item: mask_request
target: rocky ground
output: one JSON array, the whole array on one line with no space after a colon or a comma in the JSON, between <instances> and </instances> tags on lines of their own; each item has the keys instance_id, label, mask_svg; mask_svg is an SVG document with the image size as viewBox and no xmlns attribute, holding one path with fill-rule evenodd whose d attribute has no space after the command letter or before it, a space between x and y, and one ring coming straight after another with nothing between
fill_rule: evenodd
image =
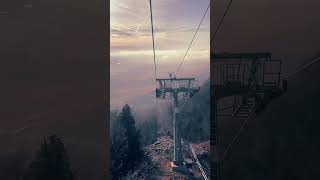
<instances>
[{"instance_id":1,"label":"rocky ground","mask_svg":"<svg viewBox=\"0 0 320 180\"><path fill-rule=\"evenodd\" d=\"M203 178L190 149L189 143L185 142L182 143L184 159L188 164L188 171L184 173L174 172L171 170L170 163L172 159L173 155L173 140L168 136L162 136L157 139L157 141L150 145L145 148L145 157L139 165L135 170L129 173L125 179L157 180L188 179L203 179ZM193 147L201 164L203 164L203 168L208 169L209 159L209 141L198 144L192 144Z\"/></svg>"}]
</instances>

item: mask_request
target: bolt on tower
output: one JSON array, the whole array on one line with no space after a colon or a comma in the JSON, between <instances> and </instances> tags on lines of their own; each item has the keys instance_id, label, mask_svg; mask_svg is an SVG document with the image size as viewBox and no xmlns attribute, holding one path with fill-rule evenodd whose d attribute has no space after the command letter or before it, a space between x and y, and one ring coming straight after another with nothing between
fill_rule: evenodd
<instances>
[{"instance_id":1,"label":"bolt on tower","mask_svg":"<svg viewBox=\"0 0 320 180\"><path fill-rule=\"evenodd\" d=\"M172 77L172 75L169 75L169 78L157 79L155 80L158 82L158 86L156 89L156 97L161 99L165 99L169 98L174 100L173 123L174 145L174 154L173 163L178 166L182 165L183 161L182 151L181 144L180 123L179 112L179 95L183 95L183 97L192 97L194 93L198 92L200 89L195 78L180 78Z\"/></svg>"}]
</instances>

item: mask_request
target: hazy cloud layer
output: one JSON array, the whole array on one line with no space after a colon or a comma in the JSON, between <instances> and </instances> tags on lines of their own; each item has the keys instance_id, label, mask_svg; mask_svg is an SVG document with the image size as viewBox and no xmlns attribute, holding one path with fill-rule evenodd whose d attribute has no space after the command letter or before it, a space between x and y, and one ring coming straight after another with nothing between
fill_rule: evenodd
<instances>
[{"instance_id":1,"label":"hazy cloud layer","mask_svg":"<svg viewBox=\"0 0 320 180\"><path fill-rule=\"evenodd\" d=\"M110 27L111 49L110 53L111 57L111 104L117 106L126 103L131 99L137 96L142 96L153 91L155 87L153 57L151 33L149 4L149 0L125 0L120 2L115 0L111 2L111 23ZM158 77L167 77L169 72L174 72L177 68L205 11L210 1L204 0L195 1L193 0L163 0L161 1L153 1L153 12L155 36L156 59L158 72ZM208 12L199 32L181 70L181 75L196 76L205 73L209 74L209 54L210 50L209 43L209 38L210 24L209 20L210 12Z\"/></svg>"}]
</instances>

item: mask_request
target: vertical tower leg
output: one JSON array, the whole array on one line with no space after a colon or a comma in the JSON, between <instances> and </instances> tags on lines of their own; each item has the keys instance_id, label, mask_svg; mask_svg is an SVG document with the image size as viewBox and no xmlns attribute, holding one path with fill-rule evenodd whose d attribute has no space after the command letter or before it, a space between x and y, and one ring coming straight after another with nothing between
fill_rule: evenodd
<instances>
[{"instance_id":1,"label":"vertical tower leg","mask_svg":"<svg viewBox=\"0 0 320 180\"><path fill-rule=\"evenodd\" d=\"M174 137L174 160L173 160L176 165L182 165L182 153L181 144L180 127L179 117L178 100L178 93L176 92L173 93L174 101L174 110L173 115Z\"/></svg>"}]
</instances>

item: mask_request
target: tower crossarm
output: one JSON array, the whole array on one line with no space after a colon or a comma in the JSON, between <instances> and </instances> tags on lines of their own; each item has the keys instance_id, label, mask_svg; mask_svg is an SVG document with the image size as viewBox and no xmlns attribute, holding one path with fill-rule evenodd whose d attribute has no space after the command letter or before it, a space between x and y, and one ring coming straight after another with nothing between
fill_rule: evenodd
<instances>
[{"instance_id":1,"label":"tower crossarm","mask_svg":"<svg viewBox=\"0 0 320 180\"><path fill-rule=\"evenodd\" d=\"M222 94L224 96L236 93L238 94L242 94L246 91L255 92L268 91L271 89L280 89L281 64L281 60L275 60L271 58L272 54L267 52L258 52L256 53L211 53L211 65L214 70L212 78L211 76L212 85L216 87L217 95Z\"/></svg>"},{"instance_id":2,"label":"tower crossarm","mask_svg":"<svg viewBox=\"0 0 320 180\"><path fill-rule=\"evenodd\" d=\"M164 99L165 98L167 93L170 94L177 93L186 93L190 95L191 96L195 93L199 91L199 87L195 78L163 78L161 79L156 79L157 83L158 81L158 86L156 89L156 94L157 98L160 98Z\"/></svg>"}]
</instances>

